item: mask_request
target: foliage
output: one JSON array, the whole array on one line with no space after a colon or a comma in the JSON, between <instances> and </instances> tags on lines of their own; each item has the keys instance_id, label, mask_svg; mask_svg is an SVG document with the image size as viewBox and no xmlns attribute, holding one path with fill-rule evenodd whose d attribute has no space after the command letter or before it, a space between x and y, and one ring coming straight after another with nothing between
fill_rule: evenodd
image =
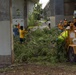
<instances>
[{"instance_id":1,"label":"foliage","mask_svg":"<svg viewBox=\"0 0 76 75\"><path fill-rule=\"evenodd\" d=\"M31 31L25 36L25 40L26 39L24 44L18 44L20 43L16 40L18 39L15 39L14 46L15 54L15 58L17 62L27 62L31 61L32 62L43 61L52 62L52 63L56 62L60 61L58 62L66 61L65 55L66 57L66 51L64 47L65 44L61 43L63 42L58 42L57 44L57 38L59 34L60 36L60 33L57 28L52 28L54 29L49 30L46 28L43 30L38 29L35 31Z\"/></svg>"},{"instance_id":2,"label":"foliage","mask_svg":"<svg viewBox=\"0 0 76 75\"><path fill-rule=\"evenodd\" d=\"M40 25L39 21L35 19L33 12L32 14L29 14L28 19L28 27L32 27Z\"/></svg>"},{"instance_id":3,"label":"foliage","mask_svg":"<svg viewBox=\"0 0 76 75\"><path fill-rule=\"evenodd\" d=\"M34 8L34 9L32 13L29 13L28 20L28 26L35 26L39 25L39 21L37 20L40 20L40 16L42 12L42 8L41 7L42 5L38 3L37 3Z\"/></svg>"},{"instance_id":4,"label":"foliage","mask_svg":"<svg viewBox=\"0 0 76 75\"><path fill-rule=\"evenodd\" d=\"M30 26L34 26L36 21L33 14L29 14L28 21L28 25Z\"/></svg>"},{"instance_id":5,"label":"foliage","mask_svg":"<svg viewBox=\"0 0 76 75\"><path fill-rule=\"evenodd\" d=\"M40 19L42 12L42 7L41 9L42 4L38 3L37 3L34 8L34 9L33 13L36 20L40 20Z\"/></svg>"}]
</instances>

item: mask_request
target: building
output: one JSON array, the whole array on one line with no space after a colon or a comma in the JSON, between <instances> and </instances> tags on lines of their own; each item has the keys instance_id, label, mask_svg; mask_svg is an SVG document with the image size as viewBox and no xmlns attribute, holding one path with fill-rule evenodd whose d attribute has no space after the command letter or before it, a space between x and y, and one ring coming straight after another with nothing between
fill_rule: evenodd
<instances>
[{"instance_id":1,"label":"building","mask_svg":"<svg viewBox=\"0 0 76 75\"><path fill-rule=\"evenodd\" d=\"M13 53L14 55L13 44L13 38L12 29L12 25L15 24L19 23L25 27L27 26L27 23L28 13L33 11L33 7L36 2L38 2L38 0L0 0L0 65L3 64L10 64L14 61L14 57Z\"/></svg>"},{"instance_id":2,"label":"building","mask_svg":"<svg viewBox=\"0 0 76 75\"><path fill-rule=\"evenodd\" d=\"M51 16L50 5L50 0L45 7L43 11L44 13L42 14L46 15L44 17L45 19L50 17Z\"/></svg>"},{"instance_id":3,"label":"building","mask_svg":"<svg viewBox=\"0 0 76 75\"><path fill-rule=\"evenodd\" d=\"M76 0L49 0L49 2L44 9L45 13L47 16L48 17L51 19L51 23L52 27L55 27L59 22L59 21L64 19L65 18L68 20L73 20L73 14L76 9Z\"/></svg>"},{"instance_id":4,"label":"building","mask_svg":"<svg viewBox=\"0 0 76 75\"><path fill-rule=\"evenodd\" d=\"M27 25L27 23L28 15L32 13L33 11L33 10L35 3L39 0L34 1L36 0L26 0L28 1L24 0L12 0L12 15L13 21L13 25L15 25L19 23L21 24L19 25L26 27Z\"/></svg>"}]
</instances>

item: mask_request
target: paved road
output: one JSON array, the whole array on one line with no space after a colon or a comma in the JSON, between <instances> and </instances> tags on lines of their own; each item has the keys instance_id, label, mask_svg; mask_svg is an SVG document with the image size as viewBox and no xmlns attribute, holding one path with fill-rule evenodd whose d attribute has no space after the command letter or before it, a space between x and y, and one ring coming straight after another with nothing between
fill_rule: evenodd
<instances>
[{"instance_id":1,"label":"paved road","mask_svg":"<svg viewBox=\"0 0 76 75\"><path fill-rule=\"evenodd\" d=\"M35 26L32 30L34 31L39 28L40 29L48 28L48 25L44 23L41 23L43 24L39 26Z\"/></svg>"}]
</instances>

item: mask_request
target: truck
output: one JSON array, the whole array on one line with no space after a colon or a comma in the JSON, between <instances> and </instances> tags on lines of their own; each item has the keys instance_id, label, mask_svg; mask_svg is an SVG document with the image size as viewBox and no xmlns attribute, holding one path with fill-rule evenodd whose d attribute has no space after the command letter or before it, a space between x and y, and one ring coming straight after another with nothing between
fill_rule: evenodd
<instances>
[{"instance_id":1,"label":"truck","mask_svg":"<svg viewBox=\"0 0 76 75\"><path fill-rule=\"evenodd\" d=\"M67 43L64 44L67 46L65 46L67 50L67 52L68 58L70 62L75 62L76 60L76 27L74 26L74 22L71 22L70 25L65 28L64 29L63 31L58 37L59 40L63 40Z\"/></svg>"}]
</instances>

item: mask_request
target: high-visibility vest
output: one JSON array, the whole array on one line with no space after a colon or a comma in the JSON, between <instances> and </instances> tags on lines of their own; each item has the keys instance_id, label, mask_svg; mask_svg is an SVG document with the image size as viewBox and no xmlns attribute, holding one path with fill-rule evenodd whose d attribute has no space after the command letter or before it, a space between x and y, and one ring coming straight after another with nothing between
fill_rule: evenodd
<instances>
[{"instance_id":1,"label":"high-visibility vest","mask_svg":"<svg viewBox=\"0 0 76 75\"><path fill-rule=\"evenodd\" d=\"M68 36L68 31L65 30L65 31L61 33L58 37L58 39L62 40L63 42Z\"/></svg>"}]
</instances>

